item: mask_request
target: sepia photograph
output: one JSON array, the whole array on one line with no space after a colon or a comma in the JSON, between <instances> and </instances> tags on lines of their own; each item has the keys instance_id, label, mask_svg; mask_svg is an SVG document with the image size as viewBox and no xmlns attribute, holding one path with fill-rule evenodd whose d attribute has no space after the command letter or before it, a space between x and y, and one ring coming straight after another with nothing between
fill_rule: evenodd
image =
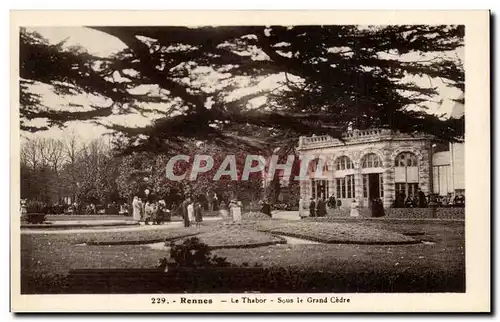
<instances>
[{"instance_id":1,"label":"sepia photograph","mask_svg":"<svg viewBox=\"0 0 500 322\"><path fill-rule=\"evenodd\" d=\"M110 24L102 20L65 24L55 19L38 25L25 18L12 32L17 61L11 85L18 97L12 101L18 136L13 133L12 171L12 225L13 273L18 274L19 295L152 295L143 303L157 306L195 304L225 312L224 305L264 305L277 306L324 305L324 311L355 301L357 295L396 294L447 294L463 296L471 291L471 273L466 255L481 251L470 247L468 231L489 236L489 225L478 229L478 224L489 221L489 208L469 213L472 205L489 201L489 186L475 187L470 185L489 178L489 150L488 143L469 132L478 130L468 119L487 120L486 134L489 141L489 105L488 82L482 89L487 92L469 94L468 58L468 24L457 19L437 19L434 23L369 21L338 24L335 19L311 23L250 19L236 23L231 20L192 20L182 24L148 19L145 13L141 24L116 19ZM484 159L483 172L468 172L469 156ZM488 12L484 13L482 23L488 28Z\"/></svg>"}]
</instances>

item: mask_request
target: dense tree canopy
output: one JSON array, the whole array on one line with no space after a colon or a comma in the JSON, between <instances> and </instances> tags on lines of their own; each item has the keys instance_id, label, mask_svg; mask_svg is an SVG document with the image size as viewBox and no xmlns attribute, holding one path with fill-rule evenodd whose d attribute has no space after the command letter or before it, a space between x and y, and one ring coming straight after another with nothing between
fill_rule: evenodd
<instances>
[{"instance_id":1,"label":"dense tree canopy","mask_svg":"<svg viewBox=\"0 0 500 322\"><path fill-rule=\"evenodd\" d=\"M118 133L117 142L131 150L160 151L164 148L184 148L184 140L201 139L219 145L245 145L248 149L267 149L288 139L296 140L297 135L328 134L338 137L352 121L360 128L381 127L408 132L421 131L454 141L464 135L464 119L443 119L425 112L425 102L438 95L435 88L422 86L410 81L414 75L441 79L451 86L464 90L464 72L462 62L443 54L452 52L463 45L464 26L405 25L376 27L342 26L288 26L188 27L91 27L120 39L127 48L109 57L96 57L77 47L66 48L63 43L51 45L38 34L20 30L20 98L22 129L30 131L45 129L30 126L26 121L41 118L48 119L48 126L62 125L72 120L98 120L105 116L138 112L154 116L154 123L144 127L108 126ZM41 105L40 96L31 90L33 84L44 84L57 94L64 95L86 94L99 98L102 104L87 106L70 106L57 110ZM253 87L266 77L277 74L283 76L283 81L278 88L266 88L238 96L231 94L239 87ZM253 105L251 100L264 95L268 99L263 105Z\"/></svg>"}]
</instances>

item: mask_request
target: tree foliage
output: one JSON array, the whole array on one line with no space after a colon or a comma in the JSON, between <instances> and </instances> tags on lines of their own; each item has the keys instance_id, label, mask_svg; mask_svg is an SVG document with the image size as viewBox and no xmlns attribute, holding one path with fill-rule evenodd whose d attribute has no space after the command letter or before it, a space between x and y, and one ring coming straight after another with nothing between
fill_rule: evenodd
<instances>
[{"instance_id":1,"label":"tree foliage","mask_svg":"<svg viewBox=\"0 0 500 322\"><path fill-rule=\"evenodd\" d=\"M247 154L243 151L236 151L236 153L228 153L218 146L210 145L199 147L191 142L186 149L186 155L189 159L189 162L180 161L175 163L173 170L174 175L185 175L183 180L172 180L166 176L167 163L174 154L159 154L152 152L134 152L123 157L120 166L120 173L117 180L118 188L122 197L130 198L136 195L143 196L145 188L151 190L159 197L166 199L168 203L176 202L176 196L191 195L194 199L203 200L211 198L214 194L218 195L219 200L237 198L241 200L250 201L259 199L262 188L262 173L250 173L248 180L240 180ZM206 155L213 158L213 167L208 171L198 173L195 179L191 180L195 155ZM213 180L216 174L223 164L226 157L234 155L237 178L224 175L218 180ZM202 163L203 167L207 163Z\"/></svg>"},{"instance_id":2,"label":"tree foliage","mask_svg":"<svg viewBox=\"0 0 500 322\"><path fill-rule=\"evenodd\" d=\"M435 25L365 26L288 26L188 27L91 27L120 39L127 46L124 50L105 58L91 55L82 48L65 48L63 43L50 45L40 35L22 30L20 34L21 120L48 118L48 126L63 125L70 120L95 120L115 114L138 113L154 116L153 124L144 127L108 126L119 134L118 141L129 151L183 150L186 140L199 139L234 149L239 146L267 151L278 142L301 135L326 134L339 137L352 121L360 128L381 127L406 132L425 132L452 140L463 137L464 119L445 119L425 112L425 102L437 96L437 89L410 82L413 76L440 78L450 86L464 90L464 72L462 62L447 55L463 45L464 27ZM54 110L41 105L41 98L30 89L33 84L44 84L60 95L88 94L100 98L104 103L98 106L67 106L61 110ZM232 94L239 87L252 87L273 74L284 78L278 87L236 96ZM266 103L256 107L251 100L263 95L267 97ZM43 130L22 123L23 130Z\"/></svg>"}]
</instances>

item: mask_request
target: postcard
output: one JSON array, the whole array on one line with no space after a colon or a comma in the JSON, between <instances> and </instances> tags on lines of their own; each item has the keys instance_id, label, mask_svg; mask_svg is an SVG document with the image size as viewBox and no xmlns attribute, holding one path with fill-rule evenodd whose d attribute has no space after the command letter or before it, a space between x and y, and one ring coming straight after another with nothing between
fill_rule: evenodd
<instances>
[{"instance_id":1,"label":"postcard","mask_svg":"<svg viewBox=\"0 0 500 322\"><path fill-rule=\"evenodd\" d=\"M490 106L489 11L12 11L11 16L11 311L19 312L490 312Z\"/></svg>"}]
</instances>

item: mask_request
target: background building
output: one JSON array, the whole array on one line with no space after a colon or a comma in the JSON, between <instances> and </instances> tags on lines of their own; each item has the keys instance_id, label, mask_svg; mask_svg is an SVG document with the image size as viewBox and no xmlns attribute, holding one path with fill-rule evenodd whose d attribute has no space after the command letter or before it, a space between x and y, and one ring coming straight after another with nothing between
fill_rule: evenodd
<instances>
[{"instance_id":1,"label":"background building","mask_svg":"<svg viewBox=\"0 0 500 322\"><path fill-rule=\"evenodd\" d=\"M407 196L416 196L419 188L426 194L434 193L444 196L465 192L464 144L443 142L429 135L413 135L398 133L385 129L353 130L345 133L342 141L328 136L300 137L298 150L302 158L306 157L314 159L309 168L309 180L303 180L300 184L301 197L305 199L323 197L327 198L332 195L341 202L343 207L349 206L354 198L363 206L367 207L370 199L381 198L385 207L391 207L397 193L402 192ZM460 117L464 115L464 105L456 103L449 117ZM323 162L323 177L317 177L315 172L319 162Z\"/></svg>"}]
</instances>

